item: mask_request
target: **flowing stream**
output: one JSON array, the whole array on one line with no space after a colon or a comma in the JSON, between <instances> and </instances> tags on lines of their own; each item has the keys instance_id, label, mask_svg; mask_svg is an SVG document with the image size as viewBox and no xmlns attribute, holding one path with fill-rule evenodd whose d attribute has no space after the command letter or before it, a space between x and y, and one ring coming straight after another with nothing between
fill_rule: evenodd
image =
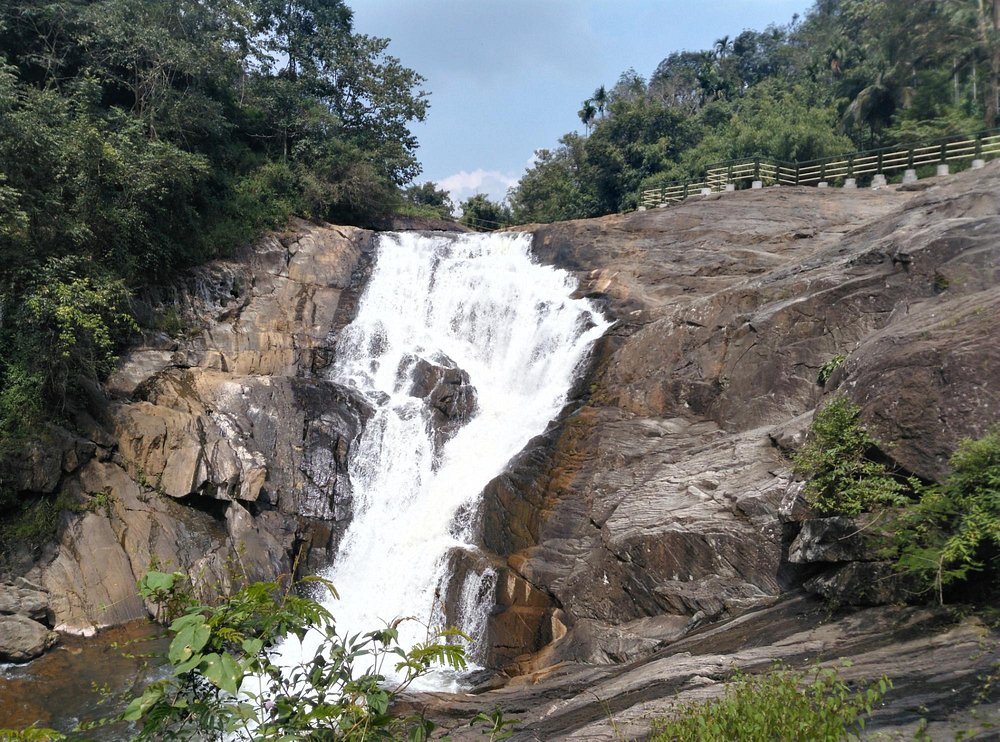
<instances>
[{"instance_id":1,"label":"flowing stream","mask_svg":"<svg viewBox=\"0 0 1000 742\"><path fill-rule=\"evenodd\" d=\"M353 518L329 574L343 599L329 605L340 626L359 631L377 629L401 615L417 617L401 626L401 642L405 647L425 638L427 625L444 625L442 598L448 587L451 558L458 549L475 554L475 519L482 489L535 436L557 416L592 344L609 326L590 301L570 298L576 283L566 272L537 264L530 255L530 234L432 235L401 233L381 236L376 265L354 321L342 331L331 379L361 390L377 408L352 453ZM454 392L456 375L466 372L475 398L445 436L435 426L435 411L425 389L428 370L435 374L449 373ZM474 637L482 637L492 598L492 571L471 571L457 593L457 614L446 618Z\"/></svg>"}]
</instances>

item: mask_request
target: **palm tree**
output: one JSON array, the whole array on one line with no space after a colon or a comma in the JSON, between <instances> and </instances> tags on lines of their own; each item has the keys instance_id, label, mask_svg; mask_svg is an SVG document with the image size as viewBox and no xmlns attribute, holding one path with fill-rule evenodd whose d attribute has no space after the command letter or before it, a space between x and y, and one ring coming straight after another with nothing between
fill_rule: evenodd
<instances>
[{"instance_id":1,"label":"palm tree","mask_svg":"<svg viewBox=\"0 0 1000 742\"><path fill-rule=\"evenodd\" d=\"M897 66L889 69L880 69L869 83L854 96L843 115L843 122L845 129L858 128L861 134L860 145L864 147L864 125L868 126L872 144L874 144L877 132L886 126L890 121L897 108L907 106L913 94L913 88L901 82L901 72Z\"/></svg>"},{"instance_id":2,"label":"palm tree","mask_svg":"<svg viewBox=\"0 0 1000 742\"><path fill-rule=\"evenodd\" d=\"M591 100L596 106L601 118L604 118L609 100L605 86L601 85L595 92Z\"/></svg>"},{"instance_id":3,"label":"palm tree","mask_svg":"<svg viewBox=\"0 0 1000 742\"><path fill-rule=\"evenodd\" d=\"M728 35L724 35L724 36L716 40L713 47L717 59L722 59L728 56L733 50L733 42Z\"/></svg>"},{"instance_id":4,"label":"palm tree","mask_svg":"<svg viewBox=\"0 0 1000 742\"><path fill-rule=\"evenodd\" d=\"M587 134L589 135L594 120L597 113L596 107L591 99L587 99L583 103L578 115L585 126Z\"/></svg>"}]
</instances>

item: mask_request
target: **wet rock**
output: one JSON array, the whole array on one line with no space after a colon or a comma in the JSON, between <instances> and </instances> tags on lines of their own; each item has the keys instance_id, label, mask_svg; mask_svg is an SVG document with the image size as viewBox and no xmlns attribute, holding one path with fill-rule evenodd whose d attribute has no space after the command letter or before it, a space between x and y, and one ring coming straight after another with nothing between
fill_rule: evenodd
<instances>
[{"instance_id":1,"label":"wet rock","mask_svg":"<svg viewBox=\"0 0 1000 742\"><path fill-rule=\"evenodd\" d=\"M921 588L916 579L898 572L892 563L862 561L858 562L848 562L808 580L802 585L806 591L822 596L833 605L874 606L905 602L928 595L927 591Z\"/></svg>"},{"instance_id":2,"label":"wet rock","mask_svg":"<svg viewBox=\"0 0 1000 742\"><path fill-rule=\"evenodd\" d=\"M407 356L401 365L401 374L408 374L411 381L409 395L424 399L430 407L431 421L435 436L435 444L437 448L450 438L474 415L477 408L477 396L468 373L458 367L453 360L443 353L436 353L430 358Z\"/></svg>"},{"instance_id":3,"label":"wet rock","mask_svg":"<svg viewBox=\"0 0 1000 742\"><path fill-rule=\"evenodd\" d=\"M24 662L29 661L41 655L57 641L57 635L42 624L22 614L0 615L0 662Z\"/></svg>"}]
</instances>

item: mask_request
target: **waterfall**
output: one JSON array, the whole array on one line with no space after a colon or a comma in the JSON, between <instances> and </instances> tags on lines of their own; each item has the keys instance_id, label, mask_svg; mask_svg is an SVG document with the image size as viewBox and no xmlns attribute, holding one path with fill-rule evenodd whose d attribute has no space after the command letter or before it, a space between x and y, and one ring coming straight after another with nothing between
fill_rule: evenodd
<instances>
[{"instance_id":1,"label":"waterfall","mask_svg":"<svg viewBox=\"0 0 1000 742\"><path fill-rule=\"evenodd\" d=\"M353 518L329 574L342 598L329 606L340 626L371 631L402 615L419 619L401 626L401 642L405 647L425 638L425 625L442 625L441 598L448 580L449 558L457 550L475 551L474 519L482 490L532 438L542 432L565 404L567 391L593 343L609 325L589 301L570 298L576 284L566 272L537 264L530 255L530 234L436 235L401 233L380 236L376 264L354 321L343 330L330 379L359 389L376 408L352 454ZM471 574L457 592L460 615L448 617L461 628L482 635L495 576L490 569ZM446 385L436 399L428 390L433 382ZM453 420L440 411L461 407Z\"/></svg>"}]
</instances>

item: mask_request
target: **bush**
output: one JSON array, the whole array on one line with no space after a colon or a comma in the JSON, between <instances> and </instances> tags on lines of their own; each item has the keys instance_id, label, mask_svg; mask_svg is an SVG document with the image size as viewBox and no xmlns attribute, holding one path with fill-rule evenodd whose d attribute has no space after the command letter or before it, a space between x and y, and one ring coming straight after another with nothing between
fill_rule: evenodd
<instances>
[{"instance_id":1,"label":"bush","mask_svg":"<svg viewBox=\"0 0 1000 742\"><path fill-rule=\"evenodd\" d=\"M447 641L459 633L453 630L431 631L426 642L406 651L398 645L398 619L381 630L350 636L338 633L332 615L318 602L291 592L286 584L276 582L248 585L217 607L192 603L168 626L172 637L167 656L171 669L169 676L148 686L126 709L119 719L141 724L137 740L190 739L271 740L425 740L434 725L420 717L397 718L389 712L395 695L438 663L458 669L465 668L464 649ZM149 572L140 583L140 594L154 602L173 601L169 607L176 611L181 573ZM319 639L314 654L293 667L279 662L278 643L285 636L305 638L308 633ZM392 662L399 680L387 684L385 662ZM332 585L318 578L310 579L332 590Z\"/></svg>"},{"instance_id":2,"label":"bush","mask_svg":"<svg viewBox=\"0 0 1000 742\"><path fill-rule=\"evenodd\" d=\"M906 504L910 485L902 481L883 463L872 458L878 444L859 423L860 409L843 396L833 400L816 413L805 444L793 459L795 474L807 479L804 490L807 502L822 515L855 515L880 507Z\"/></svg>"},{"instance_id":3,"label":"bush","mask_svg":"<svg viewBox=\"0 0 1000 742\"><path fill-rule=\"evenodd\" d=\"M700 742L750 742L778 740L809 740L813 742L834 742L861 735L866 719L892 685L886 676L854 692L835 669L816 667L806 674L777 666L771 672L758 676L738 672L722 698L681 706L672 718L654 721L650 741L665 742L696 740Z\"/></svg>"},{"instance_id":4,"label":"bush","mask_svg":"<svg viewBox=\"0 0 1000 742\"><path fill-rule=\"evenodd\" d=\"M949 584L965 580L972 573L983 571L991 560L995 561L1000 544L1000 425L993 427L986 436L977 440L967 439L961 441L950 460L951 472L942 484L920 487L920 501L897 516L894 543L899 556L899 568L920 578L928 587L936 590L939 601L943 602L943 588Z\"/></svg>"}]
</instances>

